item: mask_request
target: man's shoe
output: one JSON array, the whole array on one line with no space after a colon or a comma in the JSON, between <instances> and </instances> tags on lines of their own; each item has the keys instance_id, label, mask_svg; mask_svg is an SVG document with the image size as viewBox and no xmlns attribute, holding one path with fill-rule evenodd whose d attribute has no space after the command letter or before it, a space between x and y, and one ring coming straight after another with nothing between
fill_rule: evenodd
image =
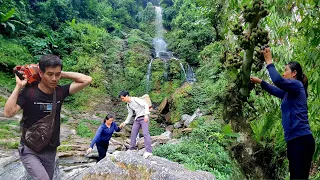
<instances>
[{"instance_id":1,"label":"man's shoe","mask_svg":"<svg viewBox=\"0 0 320 180\"><path fill-rule=\"evenodd\" d=\"M145 159L149 157L150 156L152 156L152 153L148 152L145 152L143 155L143 156Z\"/></svg>"}]
</instances>

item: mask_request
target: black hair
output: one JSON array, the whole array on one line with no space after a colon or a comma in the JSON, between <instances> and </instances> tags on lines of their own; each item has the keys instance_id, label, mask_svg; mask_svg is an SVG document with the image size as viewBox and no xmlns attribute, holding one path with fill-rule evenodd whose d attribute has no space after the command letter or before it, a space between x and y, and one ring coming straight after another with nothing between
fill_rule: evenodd
<instances>
[{"instance_id":1,"label":"black hair","mask_svg":"<svg viewBox=\"0 0 320 180\"><path fill-rule=\"evenodd\" d=\"M106 120L111 119L109 118L114 118L114 115L110 114L109 114L105 117L104 122L105 124Z\"/></svg>"},{"instance_id":2,"label":"black hair","mask_svg":"<svg viewBox=\"0 0 320 180\"><path fill-rule=\"evenodd\" d=\"M60 66L62 71L62 61L58 56L50 54L46 55L41 56L39 63L39 67L42 72L44 73L47 67L55 67Z\"/></svg>"},{"instance_id":3,"label":"black hair","mask_svg":"<svg viewBox=\"0 0 320 180\"><path fill-rule=\"evenodd\" d=\"M119 99L121 96L125 97L126 96L130 96L129 92L125 90L122 90L119 94Z\"/></svg>"},{"instance_id":4,"label":"black hair","mask_svg":"<svg viewBox=\"0 0 320 180\"><path fill-rule=\"evenodd\" d=\"M305 89L306 95L307 97L308 95L307 91L308 85L308 79L306 75L304 74L301 66L298 62L294 61L292 61L287 64L289 68L290 68L292 72L295 71L297 72L297 77L296 75L297 80L301 81Z\"/></svg>"}]
</instances>

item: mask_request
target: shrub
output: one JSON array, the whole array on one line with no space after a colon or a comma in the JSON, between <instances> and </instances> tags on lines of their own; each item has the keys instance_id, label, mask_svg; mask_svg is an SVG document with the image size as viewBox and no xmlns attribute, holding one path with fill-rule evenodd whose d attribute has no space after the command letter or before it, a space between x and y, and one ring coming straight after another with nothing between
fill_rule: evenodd
<instances>
[{"instance_id":1,"label":"shrub","mask_svg":"<svg viewBox=\"0 0 320 180\"><path fill-rule=\"evenodd\" d=\"M219 177L219 179L229 179L235 177L240 179L244 179L244 176L239 168L236 164L232 159L224 147L220 145L215 137L220 137L220 142L229 140L229 138L223 134L220 123L213 122L206 124L202 121L200 127L195 129L192 132L189 137L183 138L181 144L166 144L158 147L154 149L153 153L158 156L164 157L176 162L183 164L187 168L193 170L201 170L208 171Z\"/></svg>"}]
</instances>

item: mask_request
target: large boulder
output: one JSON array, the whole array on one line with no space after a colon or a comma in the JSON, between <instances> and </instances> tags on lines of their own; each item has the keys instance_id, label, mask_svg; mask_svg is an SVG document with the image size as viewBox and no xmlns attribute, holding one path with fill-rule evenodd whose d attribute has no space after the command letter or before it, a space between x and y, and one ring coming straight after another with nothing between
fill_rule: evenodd
<instances>
[{"instance_id":1,"label":"large boulder","mask_svg":"<svg viewBox=\"0 0 320 180\"><path fill-rule=\"evenodd\" d=\"M152 156L147 159L145 159L135 151L117 151L109 156L109 154L103 159L96 164L77 175L73 177L70 177L70 179L79 180L85 180L90 179L101 180L105 179L116 180L130 180L145 179L156 180L160 179L165 180L192 180L190 179L199 180L213 180L216 178L211 173L202 171L191 171L184 168L183 166L176 163L160 157Z\"/></svg>"},{"instance_id":2,"label":"large boulder","mask_svg":"<svg viewBox=\"0 0 320 180\"><path fill-rule=\"evenodd\" d=\"M186 117L181 117L183 118L181 119L184 120L184 118L186 118L185 119L184 123L183 123L185 127L189 127L192 121L196 119L197 118L201 117L202 115L202 113L200 109L198 107L192 116L187 115Z\"/></svg>"},{"instance_id":3,"label":"large boulder","mask_svg":"<svg viewBox=\"0 0 320 180\"><path fill-rule=\"evenodd\" d=\"M16 151L8 152L4 152L0 151L0 179L3 180L30 180L32 179L28 174L25 169L21 161L18 153L17 150ZM59 180L61 179L61 175L58 163L58 159L56 156L56 168L55 168L53 180Z\"/></svg>"},{"instance_id":4,"label":"large boulder","mask_svg":"<svg viewBox=\"0 0 320 180\"><path fill-rule=\"evenodd\" d=\"M162 135L155 136L151 136L151 144L159 145L161 144L165 144L170 140L171 140L172 133L169 131L167 131L161 134ZM142 137L138 139L137 143L138 149L140 149L144 148L144 137Z\"/></svg>"},{"instance_id":5,"label":"large boulder","mask_svg":"<svg viewBox=\"0 0 320 180\"><path fill-rule=\"evenodd\" d=\"M160 114L164 114L168 113L169 109L169 106L168 99L166 96L164 99L158 107L158 111Z\"/></svg>"}]
</instances>

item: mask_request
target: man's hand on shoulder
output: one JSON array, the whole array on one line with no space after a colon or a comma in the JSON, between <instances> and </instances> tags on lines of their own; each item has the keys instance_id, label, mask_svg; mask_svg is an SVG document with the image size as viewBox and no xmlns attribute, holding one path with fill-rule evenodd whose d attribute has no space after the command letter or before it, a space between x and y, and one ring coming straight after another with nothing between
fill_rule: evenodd
<instances>
[{"instance_id":1,"label":"man's hand on shoulder","mask_svg":"<svg viewBox=\"0 0 320 180\"><path fill-rule=\"evenodd\" d=\"M74 94L80 91L87 86L92 82L92 78L91 77L80 73L74 72L66 72L62 71L61 73L61 77L64 78L70 79L74 81L70 86L69 92L70 94Z\"/></svg>"}]
</instances>

